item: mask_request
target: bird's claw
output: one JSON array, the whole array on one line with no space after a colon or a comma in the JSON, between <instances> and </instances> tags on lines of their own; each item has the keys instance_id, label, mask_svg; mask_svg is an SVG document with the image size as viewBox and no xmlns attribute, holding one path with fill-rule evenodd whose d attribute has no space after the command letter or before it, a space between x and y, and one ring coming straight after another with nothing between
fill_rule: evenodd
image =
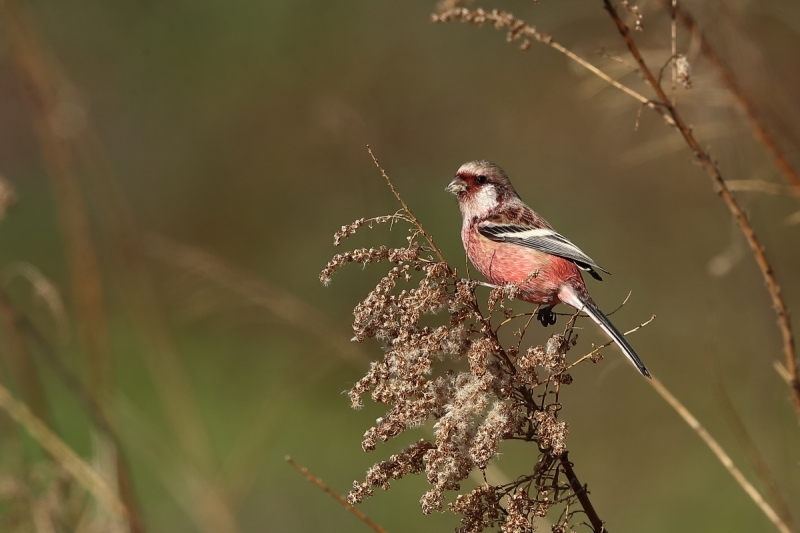
<instances>
[{"instance_id":1,"label":"bird's claw","mask_svg":"<svg viewBox=\"0 0 800 533\"><path fill-rule=\"evenodd\" d=\"M553 306L548 306L541 308L537 311L536 316L537 320L545 327L555 324L557 319L556 315L553 311Z\"/></svg>"}]
</instances>

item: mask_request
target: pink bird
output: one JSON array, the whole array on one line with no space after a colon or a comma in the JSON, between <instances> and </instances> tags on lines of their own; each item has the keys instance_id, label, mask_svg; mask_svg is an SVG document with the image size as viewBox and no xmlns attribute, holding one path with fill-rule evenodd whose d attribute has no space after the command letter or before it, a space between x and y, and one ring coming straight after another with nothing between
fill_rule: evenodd
<instances>
[{"instance_id":1,"label":"pink bird","mask_svg":"<svg viewBox=\"0 0 800 533\"><path fill-rule=\"evenodd\" d=\"M645 377L651 377L649 372L625 338L599 309L587 291L580 270L587 271L594 279L603 280L596 270L611 274L598 265L580 249L553 229L551 225L522 201L505 173L499 166L487 161L474 161L463 164L446 190L456 195L463 218L461 236L467 255L475 267L495 286L513 282L520 290L519 299L544 306L537 314L537 319L545 326L556 323L552 308L560 302L586 313L619 347L623 353Z\"/></svg>"}]
</instances>

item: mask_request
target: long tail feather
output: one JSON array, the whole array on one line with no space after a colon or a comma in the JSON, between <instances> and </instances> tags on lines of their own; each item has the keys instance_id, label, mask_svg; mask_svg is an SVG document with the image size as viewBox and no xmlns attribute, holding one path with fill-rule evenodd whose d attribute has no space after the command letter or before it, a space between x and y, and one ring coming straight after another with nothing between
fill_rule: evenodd
<instances>
[{"instance_id":1,"label":"long tail feather","mask_svg":"<svg viewBox=\"0 0 800 533\"><path fill-rule=\"evenodd\" d=\"M576 291L571 289L560 294L562 301L588 314L591 319L615 342L623 353L633 364L643 376L651 378L650 373L624 336L610 321L590 299L588 301L579 297Z\"/></svg>"}]
</instances>

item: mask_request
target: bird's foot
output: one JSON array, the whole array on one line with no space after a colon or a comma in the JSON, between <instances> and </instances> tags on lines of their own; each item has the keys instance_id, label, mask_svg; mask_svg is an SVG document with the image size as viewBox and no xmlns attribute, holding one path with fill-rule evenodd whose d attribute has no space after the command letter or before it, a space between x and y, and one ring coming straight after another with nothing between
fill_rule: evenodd
<instances>
[{"instance_id":1,"label":"bird's foot","mask_svg":"<svg viewBox=\"0 0 800 533\"><path fill-rule=\"evenodd\" d=\"M542 307L537 311L536 316L537 320L545 327L555 324L557 319L556 315L553 311L554 306L550 306Z\"/></svg>"}]
</instances>

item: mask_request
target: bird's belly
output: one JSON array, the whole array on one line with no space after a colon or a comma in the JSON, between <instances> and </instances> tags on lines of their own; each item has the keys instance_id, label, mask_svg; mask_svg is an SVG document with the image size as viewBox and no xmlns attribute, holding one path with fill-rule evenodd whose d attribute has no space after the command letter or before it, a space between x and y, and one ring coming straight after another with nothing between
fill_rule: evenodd
<instances>
[{"instance_id":1,"label":"bird's belly","mask_svg":"<svg viewBox=\"0 0 800 533\"><path fill-rule=\"evenodd\" d=\"M475 239L470 242L469 256L474 265L492 284L501 285L507 283L515 283L521 290L520 299L533 303L548 305L558 303L558 292L564 280L564 274L571 277L570 265L578 276L577 270L572 263L545 253L512 244L497 243L486 239Z\"/></svg>"}]
</instances>

